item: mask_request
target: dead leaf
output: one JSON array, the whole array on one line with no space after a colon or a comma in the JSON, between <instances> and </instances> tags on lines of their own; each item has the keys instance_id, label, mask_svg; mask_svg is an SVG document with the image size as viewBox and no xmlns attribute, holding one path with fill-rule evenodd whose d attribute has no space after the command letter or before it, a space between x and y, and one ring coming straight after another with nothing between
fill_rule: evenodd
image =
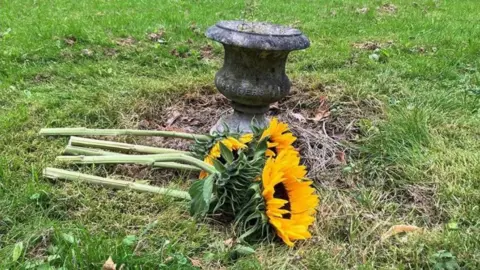
<instances>
[{"instance_id":1,"label":"dead leaf","mask_svg":"<svg viewBox=\"0 0 480 270\"><path fill-rule=\"evenodd\" d=\"M67 45L72 46L76 43L77 39L73 36L69 36L65 38L64 37L64 41Z\"/></svg>"},{"instance_id":2,"label":"dead leaf","mask_svg":"<svg viewBox=\"0 0 480 270\"><path fill-rule=\"evenodd\" d=\"M328 110L320 110L314 115L316 116L312 118L308 118L306 119L311 120L315 122L318 122L325 119L329 116L330 116L330 111Z\"/></svg>"},{"instance_id":3,"label":"dead leaf","mask_svg":"<svg viewBox=\"0 0 480 270\"><path fill-rule=\"evenodd\" d=\"M300 113L290 113L292 114L290 115L298 121L302 123L305 123L306 122L306 118Z\"/></svg>"},{"instance_id":4,"label":"dead leaf","mask_svg":"<svg viewBox=\"0 0 480 270\"><path fill-rule=\"evenodd\" d=\"M387 239L390 237L400 233L407 233L411 232L420 231L421 229L422 228L412 225L395 225L391 227L390 228L390 229L381 236L382 241Z\"/></svg>"},{"instance_id":5,"label":"dead leaf","mask_svg":"<svg viewBox=\"0 0 480 270\"><path fill-rule=\"evenodd\" d=\"M356 12L360 14L365 14L370 10L366 7L362 7L364 8L358 8L357 7Z\"/></svg>"},{"instance_id":6,"label":"dead leaf","mask_svg":"<svg viewBox=\"0 0 480 270\"><path fill-rule=\"evenodd\" d=\"M166 126L171 126L181 115L178 111L174 111L171 115L171 116L166 122Z\"/></svg>"},{"instance_id":7,"label":"dead leaf","mask_svg":"<svg viewBox=\"0 0 480 270\"><path fill-rule=\"evenodd\" d=\"M202 264L200 260L197 258L189 258L191 262L192 266L200 268L202 268Z\"/></svg>"},{"instance_id":8,"label":"dead leaf","mask_svg":"<svg viewBox=\"0 0 480 270\"><path fill-rule=\"evenodd\" d=\"M230 248L232 247L234 243L234 239L232 238L228 238L230 239L226 239L224 242L224 245L229 248Z\"/></svg>"},{"instance_id":9,"label":"dead leaf","mask_svg":"<svg viewBox=\"0 0 480 270\"><path fill-rule=\"evenodd\" d=\"M338 161L339 161L343 164L346 164L345 152L344 151L340 151L336 153L336 157Z\"/></svg>"},{"instance_id":10,"label":"dead leaf","mask_svg":"<svg viewBox=\"0 0 480 270\"><path fill-rule=\"evenodd\" d=\"M94 52L91 50L87 48L86 49L82 49L81 51L82 55L87 56L93 56Z\"/></svg>"},{"instance_id":11,"label":"dead leaf","mask_svg":"<svg viewBox=\"0 0 480 270\"><path fill-rule=\"evenodd\" d=\"M318 108L313 118L306 118L309 120L316 122L323 120L329 116L330 116L330 112L328 102L328 97L326 96L322 96L318 99L320 99L320 103Z\"/></svg>"},{"instance_id":12,"label":"dead leaf","mask_svg":"<svg viewBox=\"0 0 480 270\"><path fill-rule=\"evenodd\" d=\"M177 57L180 57L180 53L178 52L176 48L174 48L174 49L170 51L170 54Z\"/></svg>"},{"instance_id":13,"label":"dead leaf","mask_svg":"<svg viewBox=\"0 0 480 270\"><path fill-rule=\"evenodd\" d=\"M280 103L276 102L270 105L270 107L271 110L279 110L280 108L279 109L279 104Z\"/></svg>"},{"instance_id":14,"label":"dead leaf","mask_svg":"<svg viewBox=\"0 0 480 270\"><path fill-rule=\"evenodd\" d=\"M126 38L120 38L116 40L116 44L120 46L130 46L136 43L137 41L132 37L130 36Z\"/></svg>"},{"instance_id":15,"label":"dead leaf","mask_svg":"<svg viewBox=\"0 0 480 270\"><path fill-rule=\"evenodd\" d=\"M112 259L112 258L110 255L109 258L107 260L104 264L102 268L102 270L116 270L116 265Z\"/></svg>"}]
</instances>

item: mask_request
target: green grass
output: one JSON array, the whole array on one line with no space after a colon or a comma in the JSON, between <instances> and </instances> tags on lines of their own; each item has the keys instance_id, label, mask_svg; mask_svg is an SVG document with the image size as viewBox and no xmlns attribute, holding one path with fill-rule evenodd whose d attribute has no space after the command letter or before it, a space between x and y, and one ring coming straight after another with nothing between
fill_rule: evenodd
<instances>
[{"instance_id":1,"label":"green grass","mask_svg":"<svg viewBox=\"0 0 480 270\"><path fill-rule=\"evenodd\" d=\"M0 264L2 269L23 269L36 263L64 269L99 269L109 255L125 269L174 268L193 269L190 259L199 260L205 268L259 269L264 268L357 269L447 269L447 263L455 262L464 269L480 269L480 80L480 30L478 1L391 0L399 10L394 14L384 14L375 9L388 2L347 0L325 1L291 1L257 0L245 15L243 1L45 1L20 1L4 0L0 6L0 147ZM213 76L222 64L222 47L202 36L206 28L221 19L238 19L243 17L297 26L307 34L312 44L308 50L291 54L287 70L295 85L309 89L324 85L330 100L339 106L338 114L353 115L360 130L339 185L330 184L326 178L318 185L322 200L313 239L291 250L277 243L257 245L255 255L237 258L234 251L223 243L232 236L230 229L207 222L197 222L188 216L186 204L163 197L126 191L115 191L78 184L45 181L40 174L61 150L67 140L37 137L37 131L43 127L82 126L105 128L131 128L145 111L153 112L169 95L213 86ZM382 240L380 236L394 224L411 224L424 228L424 232ZM370 60L371 51L355 48L352 43L393 41L391 46L383 48L381 61ZM145 35L162 28L166 44L149 41ZM213 45L213 59L200 59L202 46ZM131 36L138 42L122 47L116 41ZM189 52L190 57L178 58L170 51ZM63 39L74 36L77 41L72 47ZM356 115L349 104L356 104L363 112ZM173 185L185 187L185 182L173 180ZM369 8L365 14L356 11L364 7Z\"/></svg>"}]
</instances>

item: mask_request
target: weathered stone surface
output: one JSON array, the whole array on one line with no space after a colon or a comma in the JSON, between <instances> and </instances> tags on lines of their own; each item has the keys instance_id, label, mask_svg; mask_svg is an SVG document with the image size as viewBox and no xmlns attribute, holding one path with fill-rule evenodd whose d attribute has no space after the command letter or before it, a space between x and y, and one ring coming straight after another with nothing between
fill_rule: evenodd
<instances>
[{"instance_id":1,"label":"weathered stone surface","mask_svg":"<svg viewBox=\"0 0 480 270\"><path fill-rule=\"evenodd\" d=\"M290 82L285 72L285 67L288 55L293 50L303 49L309 47L309 41L299 30L269 23L258 22L222 21L207 29L206 36L224 44L225 52L224 65L217 73L215 77L215 83L218 90L225 96L232 101L232 106L235 111L233 115L222 117L212 131L222 131L225 124L231 129L242 132L250 132L250 123L254 117L260 126L268 124L263 113L268 111L269 105L288 95L290 88Z\"/></svg>"},{"instance_id":2,"label":"weathered stone surface","mask_svg":"<svg viewBox=\"0 0 480 270\"><path fill-rule=\"evenodd\" d=\"M265 50L283 50L288 51L306 49L310 44L308 38L302 34L299 30L280 25L263 22L228 21L219 21L216 25L209 28L206 33L206 36L223 44L246 48Z\"/></svg>"},{"instance_id":3,"label":"weathered stone surface","mask_svg":"<svg viewBox=\"0 0 480 270\"><path fill-rule=\"evenodd\" d=\"M251 127L251 123L259 127L265 127L268 125L268 121L263 113L257 114L244 113L236 110L231 114L227 115L220 118L216 125L211 129L211 133L224 131L227 125L228 130L232 132L244 133L248 133L252 132Z\"/></svg>"}]
</instances>

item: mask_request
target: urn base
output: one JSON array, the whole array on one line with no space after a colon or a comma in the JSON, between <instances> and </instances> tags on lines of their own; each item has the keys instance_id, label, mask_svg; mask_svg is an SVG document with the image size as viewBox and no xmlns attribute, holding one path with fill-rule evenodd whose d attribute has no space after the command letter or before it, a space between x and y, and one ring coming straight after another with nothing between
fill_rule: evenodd
<instances>
[{"instance_id":1,"label":"urn base","mask_svg":"<svg viewBox=\"0 0 480 270\"><path fill-rule=\"evenodd\" d=\"M232 114L226 115L221 117L213 127L211 128L210 133L212 134L220 132L223 132L227 130L231 132L244 133L248 133L252 132L251 126L252 124L259 127L263 128L267 126L269 122L263 113L254 114L241 112L235 110Z\"/></svg>"}]
</instances>

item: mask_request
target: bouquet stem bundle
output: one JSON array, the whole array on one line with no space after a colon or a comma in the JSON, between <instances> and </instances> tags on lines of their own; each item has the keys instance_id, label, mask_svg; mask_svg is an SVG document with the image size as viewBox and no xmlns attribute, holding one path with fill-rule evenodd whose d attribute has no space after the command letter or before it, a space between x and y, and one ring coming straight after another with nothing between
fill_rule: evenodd
<instances>
[{"instance_id":1,"label":"bouquet stem bundle","mask_svg":"<svg viewBox=\"0 0 480 270\"><path fill-rule=\"evenodd\" d=\"M196 217L219 213L231 217L240 240L264 240L279 237L289 246L294 246L294 241L310 238L309 228L315 220L315 208L319 201L311 182L305 178L307 172L306 167L300 164L300 153L291 145L296 139L285 124L273 119L268 128L260 128L252 126L253 133L243 135L227 131L212 136L170 131L70 128L41 129L40 134L46 136L57 135L72 136L64 151L65 155L59 156L55 159L61 163L76 164L134 164L161 168L200 171L199 178L190 185L189 192L126 181L106 178L55 168L46 168L43 173L46 178L79 181L122 189L129 188L136 191L157 193L190 201L190 213ZM157 136L195 140L191 152L171 149L86 138L75 136L118 136L120 135Z\"/></svg>"}]
</instances>

